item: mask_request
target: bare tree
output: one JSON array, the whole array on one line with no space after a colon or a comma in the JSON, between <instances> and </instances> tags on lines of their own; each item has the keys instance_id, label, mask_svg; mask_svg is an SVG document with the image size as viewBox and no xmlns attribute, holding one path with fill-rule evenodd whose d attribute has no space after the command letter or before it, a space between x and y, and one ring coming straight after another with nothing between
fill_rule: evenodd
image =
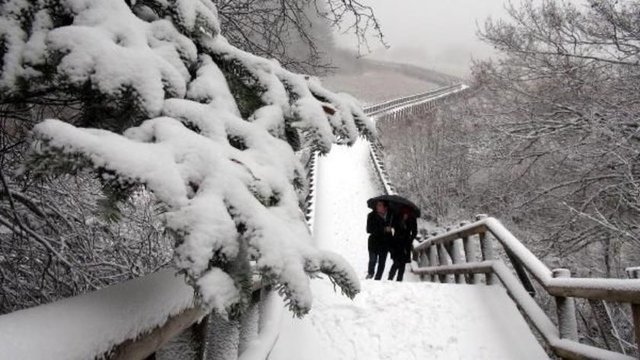
<instances>
[{"instance_id":1,"label":"bare tree","mask_svg":"<svg viewBox=\"0 0 640 360\"><path fill-rule=\"evenodd\" d=\"M395 183L405 183L404 172L411 168L418 170L419 185L406 187L422 199L436 199L449 186L454 186L464 194L445 193L447 208L432 200L422 201L441 223L462 214L467 218L475 213L489 213L500 218L541 257L552 266L569 267L580 276L624 277L624 267L640 262L640 125L637 120L640 113L640 26L637 20L640 7L640 1L592 0L580 7L561 1L528 1L507 7L508 19L487 20L480 36L500 52L497 60L476 63L472 70L472 90L467 93L465 102L459 102L422 119L427 125L411 123L410 130L398 130L383 126L383 141L387 141ZM609 303L622 345L632 352L628 308ZM611 347L593 334L594 319L589 310L590 304L580 304L581 331L585 341ZM408 162L416 142L432 148L421 155L418 161ZM454 159L459 159L463 172L451 171L459 166ZM394 163L403 170L393 171Z\"/></svg>"},{"instance_id":2,"label":"bare tree","mask_svg":"<svg viewBox=\"0 0 640 360\"><path fill-rule=\"evenodd\" d=\"M472 171L468 160L470 147L469 132L466 125L459 119L453 118L460 116L459 110L464 107L465 100L457 98L449 98L441 108L393 120L379 121L378 125L390 173L400 193L412 195L423 209L425 218L440 224L461 219L459 204L463 202L468 188L468 180Z\"/></svg>"},{"instance_id":3,"label":"bare tree","mask_svg":"<svg viewBox=\"0 0 640 360\"><path fill-rule=\"evenodd\" d=\"M358 40L358 52L368 51L370 39L375 38L384 44L384 38L378 21L371 7L357 0L285 0L281 1L271 0L218 0L217 5L224 33L231 43L255 54L276 59L284 66L290 69L315 74L321 74L331 69L330 53L333 49L333 31L337 29L354 34Z\"/></svg>"},{"instance_id":4,"label":"bare tree","mask_svg":"<svg viewBox=\"0 0 640 360\"><path fill-rule=\"evenodd\" d=\"M501 154L512 168L509 187L522 194L514 204L526 214L536 213L540 223L553 230L546 236L556 251L571 253L595 242L602 243L608 249L617 247L611 243L624 242L638 244L639 227L638 176L639 127L636 120L638 112L638 78L640 70L637 46L640 40L639 28L632 19L639 6L639 2L589 1L589 7L581 10L570 4L546 1L538 7L528 0L521 8L508 7L512 22L488 21L481 36L507 55L496 64L490 63L478 64L475 70L478 85L485 90L491 106L477 113L503 135L507 143ZM605 253L605 273L612 275L610 253Z\"/></svg>"}]
</instances>

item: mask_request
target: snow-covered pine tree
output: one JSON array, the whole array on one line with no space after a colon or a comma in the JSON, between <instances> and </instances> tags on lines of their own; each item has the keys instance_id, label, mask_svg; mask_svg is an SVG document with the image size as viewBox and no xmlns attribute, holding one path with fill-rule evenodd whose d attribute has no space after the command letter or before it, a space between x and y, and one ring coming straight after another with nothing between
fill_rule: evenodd
<instances>
[{"instance_id":1,"label":"snow-covered pine tree","mask_svg":"<svg viewBox=\"0 0 640 360\"><path fill-rule=\"evenodd\" d=\"M374 131L358 103L351 98L325 90L317 79L285 71L277 62L248 54L229 44L220 33L215 5L209 0L7 0L0 5L0 86L5 103L44 98L78 104L67 116L41 121L33 130L33 146L26 168L35 173L74 173L83 169L93 169L99 176L110 199L115 202L126 198L131 190L142 185L166 206L165 222L176 238L175 263L195 288L203 305L223 314L238 314L249 297L253 269L284 295L292 312L300 316L309 311L312 302L308 277L324 272L350 298L360 290L358 280L350 266L338 255L312 248L294 186L306 181L293 149L301 144L326 153L334 141L353 143L360 133L370 137Z\"/></svg>"}]
</instances>

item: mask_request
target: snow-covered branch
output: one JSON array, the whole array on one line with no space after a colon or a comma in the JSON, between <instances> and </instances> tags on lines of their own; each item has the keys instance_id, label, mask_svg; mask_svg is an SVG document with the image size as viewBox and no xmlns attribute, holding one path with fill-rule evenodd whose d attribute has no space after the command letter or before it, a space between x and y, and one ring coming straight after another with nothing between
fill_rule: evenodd
<instances>
[{"instance_id":1,"label":"snow-covered branch","mask_svg":"<svg viewBox=\"0 0 640 360\"><path fill-rule=\"evenodd\" d=\"M247 265L252 260L264 279L282 290L294 314L303 315L312 307L308 276L323 271L351 298L359 291L358 281L346 261L313 249L293 184L306 181L293 149L305 145L326 153L337 139L352 144L360 133L373 135L373 128L354 99L325 90L316 79L286 71L277 62L249 54L231 45L222 37L215 7L211 1L119 1L77 0L26 3L16 0L2 4L0 35L5 43L0 84L13 98L31 99L44 88L52 98L75 98L79 105L74 111L57 113L58 119L45 120L33 128L34 143L26 168L37 173L95 171L115 202L125 199L141 185L165 207L164 224L176 239L175 262L196 289L203 304L224 314L236 312L250 295L245 286L251 270Z\"/></svg>"}]
</instances>

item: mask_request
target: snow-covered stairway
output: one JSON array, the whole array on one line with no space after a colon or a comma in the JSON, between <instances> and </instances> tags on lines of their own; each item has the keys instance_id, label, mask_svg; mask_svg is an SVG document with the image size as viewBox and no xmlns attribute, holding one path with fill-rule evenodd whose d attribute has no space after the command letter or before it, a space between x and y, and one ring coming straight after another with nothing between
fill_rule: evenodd
<instances>
[{"instance_id":1,"label":"snow-covered stairway","mask_svg":"<svg viewBox=\"0 0 640 360\"><path fill-rule=\"evenodd\" d=\"M417 282L408 274L408 282L400 283L384 281L362 280L362 293L353 301L335 293L328 281L313 281L314 306L310 314L303 319L285 318L279 339L269 358L273 360L306 359L541 359L547 356L501 286L487 286L423 283ZM365 225L367 212L366 199L381 192L369 155L369 144L365 141L359 141L353 147L335 146L329 155L319 159L318 180L314 236L318 246L338 252L348 260L364 277L367 259Z\"/></svg>"}]
</instances>

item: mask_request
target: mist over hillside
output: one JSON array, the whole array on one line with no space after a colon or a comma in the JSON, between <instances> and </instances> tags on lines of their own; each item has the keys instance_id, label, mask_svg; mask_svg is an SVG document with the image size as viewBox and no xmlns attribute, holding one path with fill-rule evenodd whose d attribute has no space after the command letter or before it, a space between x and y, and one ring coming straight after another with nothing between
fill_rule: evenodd
<instances>
[{"instance_id":1,"label":"mist over hillside","mask_svg":"<svg viewBox=\"0 0 640 360\"><path fill-rule=\"evenodd\" d=\"M328 10L322 6L318 7L307 5L301 7L304 16L296 26L290 25L273 40L272 34L252 30L248 32L229 31L225 33L231 42L252 53L275 59L287 69L321 77L325 85L333 90L350 93L365 103L370 103L413 94L460 81L456 77L433 70L426 58L421 66L416 65L416 57L405 60L401 57L396 57L397 62L390 62L368 58L369 54L358 55L357 46L345 49L337 44L337 29L318 13ZM415 65L408 64L409 60Z\"/></svg>"},{"instance_id":2,"label":"mist over hillside","mask_svg":"<svg viewBox=\"0 0 640 360\"><path fill-rule=\"evenodd\" d=\"M365 103L374 103L389 99L408 95L447 85L461 81L459 78L422 67L414 65L376 60L359 57L352 51L337 48L333 48L328 56L330 62L334 68L332 72L327 75L323 76L323 83L332 90L348 92L355 96Z\"/></svg>"}]
</instances>

